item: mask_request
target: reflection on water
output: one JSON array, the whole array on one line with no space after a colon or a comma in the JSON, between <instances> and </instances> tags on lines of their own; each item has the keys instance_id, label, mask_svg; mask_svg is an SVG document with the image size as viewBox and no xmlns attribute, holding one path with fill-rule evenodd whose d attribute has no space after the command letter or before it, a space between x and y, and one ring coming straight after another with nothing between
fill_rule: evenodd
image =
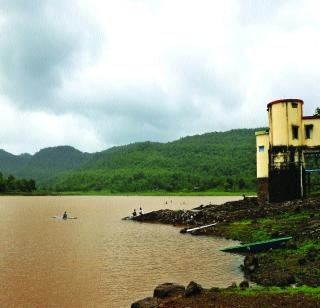
<instances>
[{"instance_id":1,"label":"reflection on water","mask_svg":"<svg viewBox=\"0 0 320 308\"><path fill-rule=\"evenodd\" d=\"M75 197L0 197L0 300L2 306L26 307L128 307L134 301L151 295L155 285L166 282L177 282L187 285L192 279L206 287L230 285L232 281L239 282L243 279L238 267L243 257L220 252L219 249L230 244L227 240L204 237L196 237L179 233L179 229L166 225L141 223L121 220L121 218L130 214L133 209L142 206L145 212L162 208L183 209L190 209L201 204L219 203L238 198L226 197L97 197L87 196ZM61 215L65 210L78 218L77 220L53 220L52 216Z\"/></svg>"}]
</instances>

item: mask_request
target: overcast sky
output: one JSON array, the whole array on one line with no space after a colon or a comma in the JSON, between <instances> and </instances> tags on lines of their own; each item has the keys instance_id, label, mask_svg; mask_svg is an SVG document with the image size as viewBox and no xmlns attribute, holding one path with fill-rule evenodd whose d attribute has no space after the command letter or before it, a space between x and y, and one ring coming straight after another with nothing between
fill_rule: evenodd
<instances>
[{"instance_id":1,"label":"overcast sky","mask_svg":"<svg viewBox=\"0 0 320 308\"><path fill-rule=\"evenodd\" d=\"M270 101L282 98L301 98L305 101L304 113L309 116L320 103L320 2L316 0L263 0L216 0L47 0L0 0L0 148L16 154L24 152L33 153L44 147L69 144L83 151L93 152L102 150L112 146L147 140L165 142L184 136L231 129L260 127L267 124L266 104Z\"/></svg>"}]
</instances>

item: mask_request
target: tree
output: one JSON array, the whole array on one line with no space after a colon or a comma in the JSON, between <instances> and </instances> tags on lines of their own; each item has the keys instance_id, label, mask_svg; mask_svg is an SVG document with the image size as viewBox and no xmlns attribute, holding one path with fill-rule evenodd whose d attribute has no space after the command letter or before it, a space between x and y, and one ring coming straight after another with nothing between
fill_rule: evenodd
<instances>
[{"instance_id":1,"label":"tree","mask_svg":"<svg viewBox=\"0 0 320 308\"><path fill-rule=\"evenodd\" d=\"M0 171L0 192L5 192L6 190L6 183L4 177L3 179L3 175Z\"/></svg>"},{"instance_id":2,"label":"tree","mask_svg":"<svg viewBox=\"0 0 320 308\"><path fill-rule=\"evenodd\" d=\"M315 110L314 115L316 116L320 116L320 107L317 107Z\"/></svg>"},{"instance_id":3,"label":"tree","mask_svg":"<svg viewBox=\"0 0 320 308\"><path fill-rule=\"evenodd\" d=\"M245 188L246 184L243 178L240 178L238 181L238 188L241 190Z\"/></svg>"},{"instance_id":4,"label":"tree","mask_svg":"<svg viewBox=\"0 0 320 308\"><path fill-rule=\"evenodd\" d=\"M234 180L231 178L227 178L226 182L224 186L226 191L231 191L233 189L234 191Z\"/></svg>"},{"instance_id":5,"label":"tree","mask_svg":"<svg viewBox=\"0 0 320 308\"><path fill-rule=\"evenodd\" d=\"M7 187L9 191L12 191L16 189L16 181L14 176L10 174L7 179Z\"/></svg>"}]
</instances>

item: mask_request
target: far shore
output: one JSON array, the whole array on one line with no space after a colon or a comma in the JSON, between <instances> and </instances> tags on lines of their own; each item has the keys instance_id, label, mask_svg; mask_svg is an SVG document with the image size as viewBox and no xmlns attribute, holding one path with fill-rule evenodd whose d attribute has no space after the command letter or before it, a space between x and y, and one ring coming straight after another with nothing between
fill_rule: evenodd
<instances>
[{"instance_id":1,"label":"far shore","mask_svg":"<svg viewBox=\"0 0 320 308\"><path fill-rule=\"evenodd\" d=\"M184 196L188 197L197 196L241 196L256 196L256 192L248 191L208 191L186 192L175 192L157 191L135 192L112 192L107 190L97 191L72 191L60 192L41 190L29 193L21 192L14 192L10 193L0 194L0 196Z\"/></svg>"}]
</instances>

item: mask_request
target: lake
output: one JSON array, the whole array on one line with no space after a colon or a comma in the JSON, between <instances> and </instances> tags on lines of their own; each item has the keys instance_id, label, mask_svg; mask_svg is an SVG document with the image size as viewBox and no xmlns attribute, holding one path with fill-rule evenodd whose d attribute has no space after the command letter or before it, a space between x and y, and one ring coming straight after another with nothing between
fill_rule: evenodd
<instances>
[{"instance_id":1,"label":"lake","mask_svg":"<svg viewBox=\"0 0 320 308\"><path fill-rule=\"evenodd\" d=\"M177 209L188 209L211 202L216 204L239 199L239 197L153 197L89 196L0 197L0 298L1 306L9 307L129 307L134 301L152 295L153 289L160 283L175 282L187 285L192 279L206 287L225 287L234 282L238 283L244 279L239 267L244 257L225 253L219 251L222 247L234 245L234 242L219 238L193 236L179 233L179 228L168 225L152 224L121 220L122 217L130 215L134 208L138 209L141 205L145 212L166 208ZM56 215L62 215L65 210L79 219L65 221L51 218Z\"/></svg>"}]
</instances>

